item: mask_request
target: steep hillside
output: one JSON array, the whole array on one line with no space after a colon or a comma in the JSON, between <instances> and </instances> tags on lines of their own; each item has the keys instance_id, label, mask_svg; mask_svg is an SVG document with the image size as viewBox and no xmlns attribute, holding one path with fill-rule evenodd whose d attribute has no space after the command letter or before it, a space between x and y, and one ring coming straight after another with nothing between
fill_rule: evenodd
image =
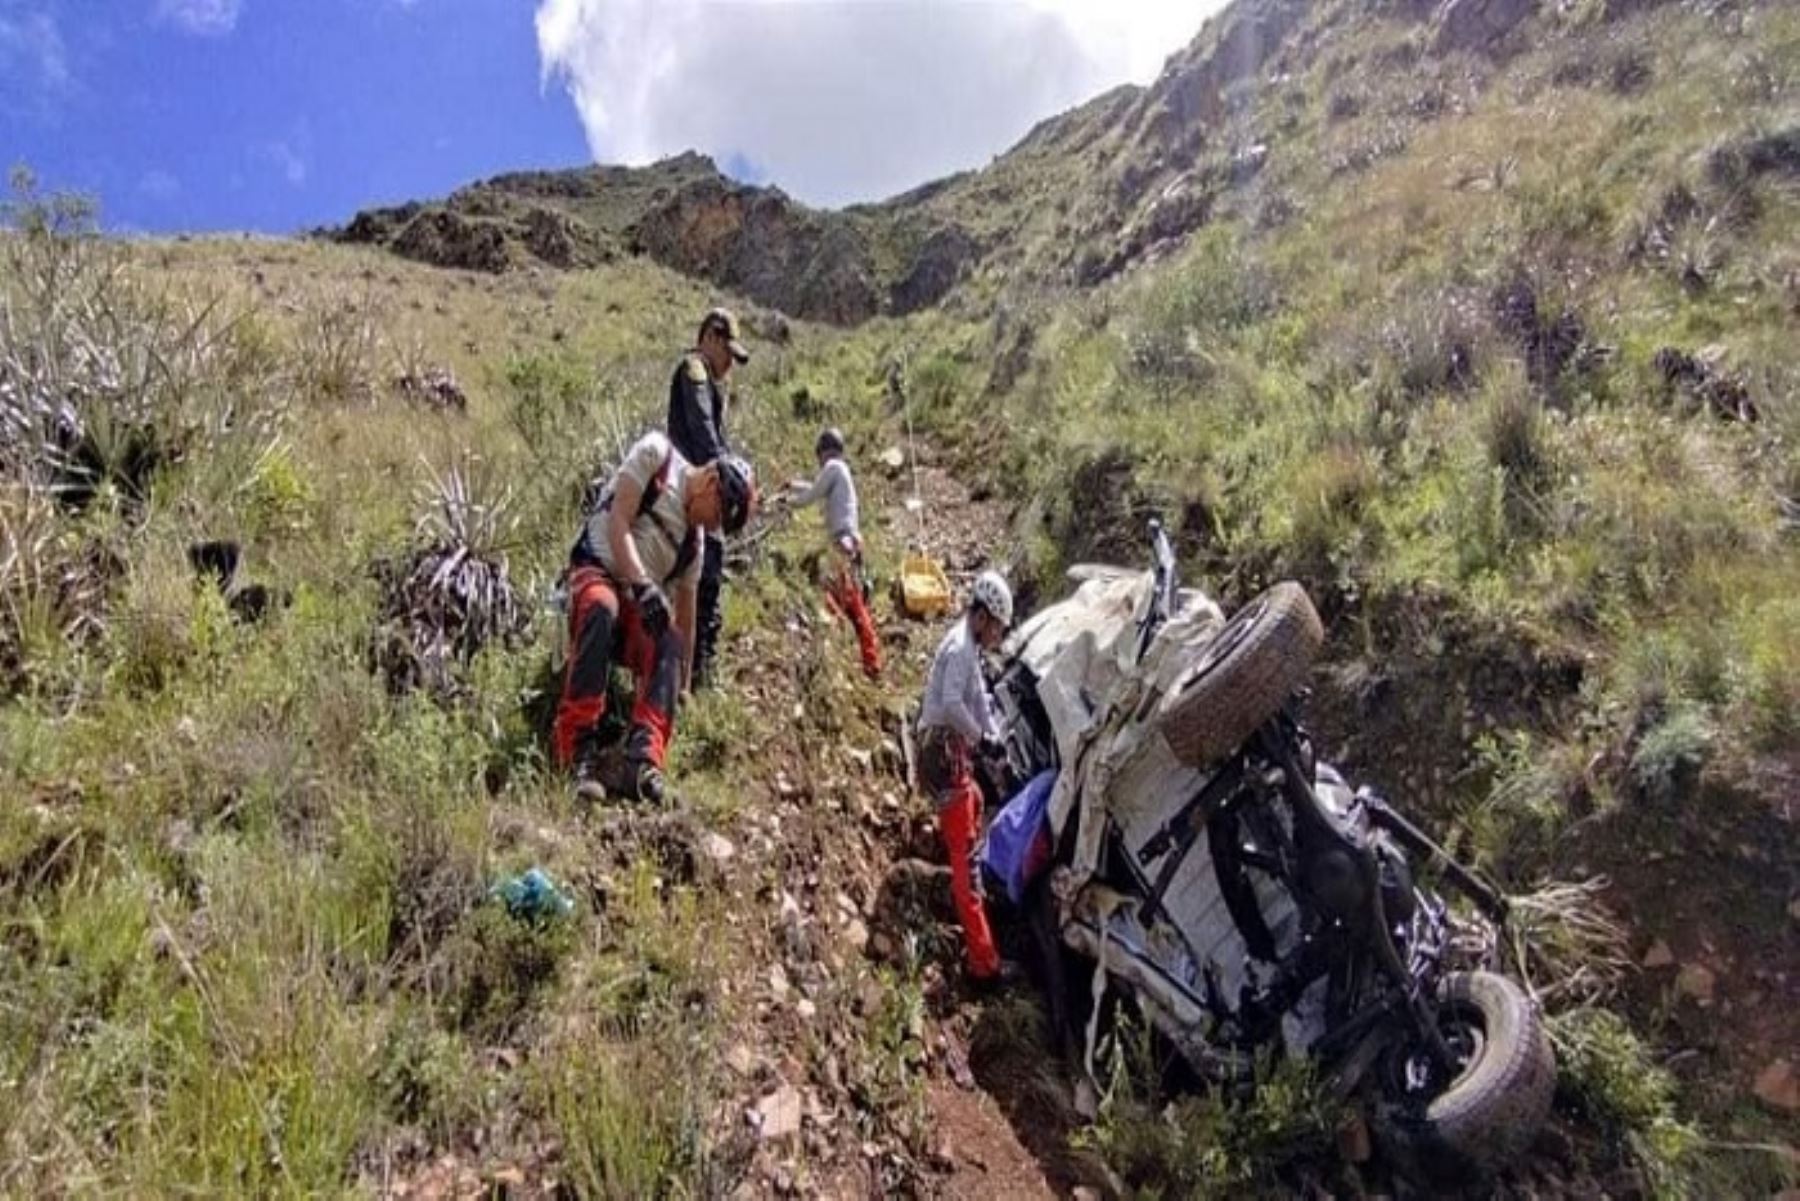
<instances>
[{"instance_id":1,"label":"steep hillside","mask_svg":"<svg viewBox=\"0 0 1800 1201\"><path fill-rule=\"evenodd\" d=\"M965 996L943 898L928 805L905 788L903 720L939 631L880 610L892 673L869 685L808 576L816 523L764 521L734 550L725 687L682 710L667 811L578 806L544 757L556 615L538 602L563 560L587 480L658 414L672 358L712 302L745 308L762 351L737 380L737 438L769 481L804 471L819 423L848 430L880 578L919 540L963 579L991 561L1013 572L1027 607L1060 592L1073 561L1138 561L1149 515L1178 533L1185 578L1236 604L1279 577L1303 580L1327 617L1329 655L1306 713L1331 753L1521 894L1547 884L1563 923L1533 915L1554 970L1538 981L1560 1056L1555 1122L1523 1163L1468 1192L1541 1197L1767 1196L1795 1184L1800 752L1800 13L1781 3L1261 2L1230 7L1147 89L1123 88L1044 124L990 167L836 214L728 182L696 155L646 168L503 176L440 201L360 215L337 239L107 243L74 205L16 196L0 236L0 793L0 1193L755 1196L1374 1195L1393 1187L1384 1167L1343 1162L1334 1114L1304 1078L1284 1075L1249 1104L1168 1092L1126 1044L1102 1058L1107 1103L1087 1121L1031 993ZM567 914L513 912L503 887L536 865L570 896ZM877 466L914 429L918 480ZM243 561L230 573L195 548L229 539Z\"/></svg>"},{"instance_id":2,"label":"steep hillside","mask_svg":"<svg viewBox=\"0 0 1800 1201\"><path fill-rule=\"evenodd\" d=\"M987 167L927 184L893 199L834 212L810 209L774 188L737 184L692 152L643 168L601 167L504 175L463 189L443 201L364 212L330 237L387 246L406 257L439 265L496 271L536 260L560 268L591 266L621 253L640 254L794 315L850 325L880 314L903 315L936 304L974 272L1026 291L1088 287L1175 248L1194 230L1216 219L1283 220L1299 189L1316 186L1302 157L1312 146L1300 118L1326 59L1333 77L1355 67L1367 74L1411 78L1411 90L1381 135L1349 156L1387 155L1412 119L1429 120L1472 99L1506 56L1548 38L1583 54L1599 36L1592 27L1625 11L1617 5L1542 16L1525 0L1461 0L1447 5L1241 0L1209 23L1149 87L1124 86L1042 124ZM1383 43L1369 59L1344 49L1378 33ZM1257 181L1271 161L1286 169L1275 185ZM1335 121L1356 115L1345 98L1331 112Z\"/></svg>"},{"instance_id":3,"label":"steep hillside","mask_svg":"<svg viewBox=\"0 0 1800 1201\"><path fill-rule=\"evenodd\" d=\"M1239 600L1276 578L1299 578L1325 604L1335 659L1314 701L1314 719L1355 768L1424 809L1516 888L1549 877L1603 875L1638 962L1621 991L1686 1088L1683 1101L1745 1145L1775 1142L1776 1159L1726 1154L1736 1168L1774 1170L1793 1109L1794 984L1800 863L1793 827L1800 770L1796 432L1800 302L1800 26L1790 5L1732 4L1547 8L1478 53L1456 48L1456 5L1423 20L1398 7L1317 4L1232 88L1196 162L1223 164L1258 146L1254 176L1233 184L1173 161L1139 205L1173 205L1199 222L1113 274L1110 257L1142 218L1043 242L1097 253L1098 288L1040 296L995 269L901 340L925 425L1021 505L1015 562L1051 589L1070 560L1131 555L1149 514L1178 519L1191 570ZM1179 90L1121 100L1086 169L1097 174L1165 125L1141 115L1174 111ZM1761 1186L1681 1178L1694 1194L1744 1195Z\"/></svg>"}]
</instances>

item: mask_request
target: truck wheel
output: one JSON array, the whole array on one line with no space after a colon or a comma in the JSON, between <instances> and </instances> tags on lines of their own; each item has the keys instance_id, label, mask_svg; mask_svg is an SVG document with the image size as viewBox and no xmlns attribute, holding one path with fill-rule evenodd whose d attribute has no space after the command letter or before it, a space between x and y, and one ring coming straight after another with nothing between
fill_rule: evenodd
<instances>
[{"instance_id":1,"label":"truck wheel","mask_svg":"<svg viewBox=\"0 0 1800 1201\"><path fill-rule=\"evenodd\" d=\"M1179 760L1200 767L1237 750L1277 711L1306 677L1323 640L1322 622L1301 585L1290 581L1273 586L1239 609L1202 649L1200 654L1162 701L1154 720Z\"/></svg>"},{"instance_id":2,"label":"truck wheel","mask_svg":"<svg viewBox=\"0 0 1800 1201\"><path fill-rule=\"evenodd\" d=\"M1450 974L1442 984L1435 1013L1442 1032L1461 1062L1454 1077L1421 1109L1406 1094L1407 1077L1422 1072L1422 1054L1398 1049L1383 1074L1386 1105L1375 1127L1378 1138L1397 1159L1431 1178L1466 1179L1470 1172L1488 1174L1518 1160L1532 1145L1550 1110L1556 1075L1554 1054L1539 1010L1514 981L1493 973L1480 971Z\"/></svg>"}]
</instances>

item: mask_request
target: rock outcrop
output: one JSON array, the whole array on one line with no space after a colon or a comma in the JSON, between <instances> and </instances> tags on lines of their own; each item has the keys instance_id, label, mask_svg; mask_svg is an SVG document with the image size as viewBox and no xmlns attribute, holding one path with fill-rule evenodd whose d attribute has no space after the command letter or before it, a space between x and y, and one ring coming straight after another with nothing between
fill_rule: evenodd
<instances>
[{"instance_id":1,"label":"rock outcrop","mask_svg":"<svg viewBox=\"0 0 1800 1201\"><path fill-rule=\"evenodd\" d=\"M1480 52L1490 50L1537 10L1537 0L1447 0L1439 13L1433 48L1439 54L1460 50Z\"/></svg>"}]
</instances>

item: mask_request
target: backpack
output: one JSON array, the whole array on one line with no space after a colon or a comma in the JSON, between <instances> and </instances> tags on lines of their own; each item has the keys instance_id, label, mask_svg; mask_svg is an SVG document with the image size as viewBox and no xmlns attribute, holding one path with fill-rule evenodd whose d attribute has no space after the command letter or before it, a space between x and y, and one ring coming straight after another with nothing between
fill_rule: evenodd
<instances>
[{"instance_id":1,"label":"backpack","mask_svg":"<svg viewBox=\"0 0 1800 1201\"><path fill-rule=\"evenodd\" d=\"M602 566L598 552L588 544L589 523L594 513L610 510L614 493L610 487L604 486L596 490L591 483L586 491L590 495L598 494L596 500L586 505L581 528L570 553L570 565ZM643 487L634 521L647 516L667 535L668 531L653 508L666 487L676 453L672 449L657 471ZM675 563L671 571L660 583L665 584L680 577L693 563L699 552L699 529L690 527L680 542Z\"/></svg>"}]
</instances>

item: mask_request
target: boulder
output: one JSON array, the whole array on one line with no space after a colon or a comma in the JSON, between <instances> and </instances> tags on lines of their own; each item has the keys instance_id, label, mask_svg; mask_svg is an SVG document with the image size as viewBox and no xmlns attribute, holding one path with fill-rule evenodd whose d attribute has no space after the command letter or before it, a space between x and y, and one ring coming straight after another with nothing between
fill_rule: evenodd
<instances>
[{"instance_id":1,"label":"boulder","mask_svg":"<svg viewBox=\"0 0 1800 1201\"><path fill-rule=\"evenodd\" d=\"M800 1132L804 1108L803 1099L800 1093L790 1085L784 1084L764 1099L751 1111L751 1122L760 1138L766 1141L777 1141L792 1137Z\"/></svg>"},{"instance_id":2,"label":"boulder","mask_svg":"<svg viewBox=\"0 0 1800 1201\"><path fill-rule=\"evenodd\" d=\"M712 831L702 833L698 841L698 848L702 856L716 867L721 869L735 857L736 849L733 843L722 835Z\"/></svg>"},{"instance_id":3,"label":"boulder","mask_svg":"<svg viewBox=\"0 0 1800 1201\"><path fill-rule=\"evenodd\" d=\"M1796 1074L1793 1066L1787 1059L1777 1059L1769 1064L1758 1074L1753 1085L1753 1091L1758 1100L1769 1107L1790 1114L1800 1111L1800 1074Z\"/></svg>"},{"instance_id":4,"label":"boulder","mask_svg":"<svg viewBox=\"0 0 1800 1201\"><path fill-rule=\"evenodd\" d=\"M485 218L469 218L442 208L430 208L419 213L394 236L390 248L402 257L435 266L498 273L512 265L513 253L504 231L497 223Z\"/></svg>"},{"instance_id":5,"label":"boulder","mask_svg":"<svg viewBox=\"0 0 1800 1201\"><path fill-rule=\"evenodd\" d=\"M1702 1007L1711 1006L1716 996L1716 974L1709 968L1699 963L1691 963L1682 966L1677 976L1675 985L1677 993L1692 1000Z\"/></svg>"},{"instance_id":6,"label":"boulder","mask_svg":"<svg viewBox=\"0 0 1800 1201\"><path fill-rule=\"evenodd\" d=\"M1537 0L1448 0L1439 11L1438 25L1433 48L1439 54L1460 51L1482 52L1490 49L1535 11Z\"/></svg>"}]
</instances>

